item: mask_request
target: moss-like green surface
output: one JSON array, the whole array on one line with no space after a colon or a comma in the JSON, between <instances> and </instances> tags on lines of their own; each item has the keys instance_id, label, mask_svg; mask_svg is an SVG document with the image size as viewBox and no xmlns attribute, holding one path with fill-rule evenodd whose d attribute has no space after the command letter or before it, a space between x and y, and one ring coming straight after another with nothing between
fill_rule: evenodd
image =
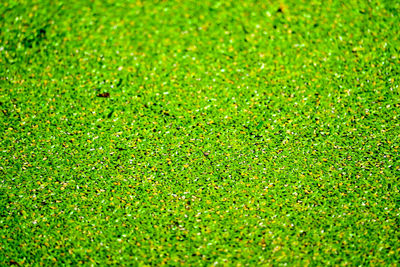
<instances>
[{"instance_id":1,"label":"moss-like green surface","mask_svg":"<svg viewBox=\"0 0 400 267\"><path fill-rule=\"evenodd\" d=\"M399 37L400 5L398 1L52 1L17 1L5 0L0 6L0 265L74 265L78 264L159 265L258 265L262 264L315 265L396 265L400 259L400 198L399 189L400 165L399 146L400 80Z\"/></svg>"}]
</instances>

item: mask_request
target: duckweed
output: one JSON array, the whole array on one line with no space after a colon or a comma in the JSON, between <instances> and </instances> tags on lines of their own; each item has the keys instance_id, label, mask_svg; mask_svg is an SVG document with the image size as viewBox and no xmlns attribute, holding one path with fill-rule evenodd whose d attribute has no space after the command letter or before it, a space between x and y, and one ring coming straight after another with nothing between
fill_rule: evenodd
<instances>
[{"instance_id":1,"label":"duckweed","mask_svg":"<svg viewBox=\"0 0 400 267\"><path fill-rule=\"evenodd\" d=\"M251 266L264 265L367 265L396 266L400 260L399 231L400 202L399 193L400 163L399 148L400 78L399 2L387 0L355 1L250 1L122 1L4 0L0 8L0 265L193 265Z\"/></svg>"}]
</instances>

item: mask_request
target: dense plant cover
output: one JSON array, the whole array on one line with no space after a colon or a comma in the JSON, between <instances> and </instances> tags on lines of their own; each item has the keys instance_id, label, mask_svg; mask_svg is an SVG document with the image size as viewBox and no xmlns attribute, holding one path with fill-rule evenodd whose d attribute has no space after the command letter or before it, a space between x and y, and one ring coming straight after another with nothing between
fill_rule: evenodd
<instances>
[{"instance_id":1,"label":"dense plant cover","mask_svg":"<svg viewBox=\"0 0 400 267\"><path fill-rule=\"evenodd\" d=\"M0 265L130 264L141 265L254 265L258 264L321 265L394 265L400 261L399 131L400 5L397 1L116 1L5 0L0 6Z\"/></svg>"}]
</instances>

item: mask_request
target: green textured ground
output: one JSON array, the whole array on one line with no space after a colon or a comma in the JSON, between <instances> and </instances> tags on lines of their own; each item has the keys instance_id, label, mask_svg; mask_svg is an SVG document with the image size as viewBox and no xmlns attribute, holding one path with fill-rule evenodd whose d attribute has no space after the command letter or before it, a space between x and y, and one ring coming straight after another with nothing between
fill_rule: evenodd
<instances>
[{"instance_id":1,"label":"green textured ground","mask_svg":"<svg viewBox=\"0 0 400 267\"><path fill-rule=\"evenodd\" d=\"M0 4L0 265L97 265L261 265L396 265L400 259L400 157L399 153L400 73L400 5L398 1L143 1L6 1Z\"/></svg>"}]
</instances>

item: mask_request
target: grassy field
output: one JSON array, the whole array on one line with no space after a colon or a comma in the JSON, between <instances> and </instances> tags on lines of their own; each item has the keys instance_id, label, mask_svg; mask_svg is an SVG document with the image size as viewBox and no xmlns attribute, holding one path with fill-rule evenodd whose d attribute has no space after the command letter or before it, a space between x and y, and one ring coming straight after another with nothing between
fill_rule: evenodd
<instances>
[{"instance_id":1,"label":"grassy field","mask_svg":"<svg viewBox=\"0 0 400 267\"><path fill-rule=\"evenodd\" d=\"M0 265L170 265L220 265L224 266L289 265L304 266L349 265L396 266L400 260L400 127L400 3L396 1L207 1L95 1L5 0L0 3Z\"/></svg>"}]
</instances>

